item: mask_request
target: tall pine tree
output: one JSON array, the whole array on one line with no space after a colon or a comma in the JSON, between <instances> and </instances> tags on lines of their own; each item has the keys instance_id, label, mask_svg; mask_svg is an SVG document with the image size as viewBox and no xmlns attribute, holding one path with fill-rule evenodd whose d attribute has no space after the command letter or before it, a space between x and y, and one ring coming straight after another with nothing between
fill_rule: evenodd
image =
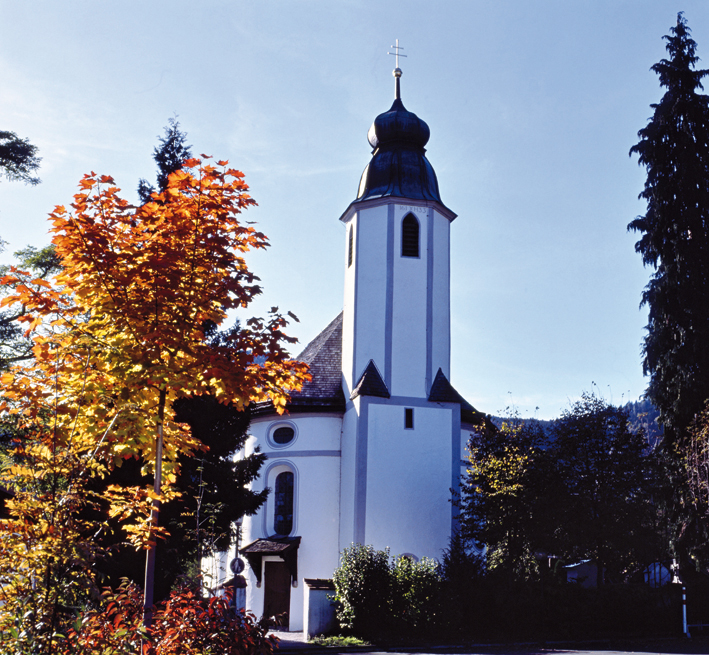
<instances>
[{"instance_id":1,"label":"tall pine tree","mask_svg":"<svg viewBox=\"0 0 709 655\"><path fill-rule=\"evenodd\" d=\"M642 303L649 306L649 318L643 348L645 374L650 376L647 396L659 410L668 444L682 443L684 432L709 397L709 98L697 91L703 90L701 80L709 71L696 69L696 46L684 16L680 13L670 35L665 36L669 57L652 66L666 91L660 102L651 106L655 112L646 127L639 131L640 140L630 151L647 170L647 179L641 197L647 201L647 213L630 222L628 229L643 234L635 247L646 265L656 270L642 294Z\"/></svg>"}]
</instances>

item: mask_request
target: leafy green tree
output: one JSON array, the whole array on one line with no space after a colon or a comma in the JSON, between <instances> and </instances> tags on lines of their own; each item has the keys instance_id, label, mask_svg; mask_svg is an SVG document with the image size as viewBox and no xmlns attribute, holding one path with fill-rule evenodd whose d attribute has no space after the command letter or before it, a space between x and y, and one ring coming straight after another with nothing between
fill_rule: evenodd
<instances>
[{"instance_id":1,"label":"leafy green tree","mask_svg":"<svg viewBox=\"0 0 709 655\"><path fill-rule=\"evenodd\" d=\"M554 461L555 476L560 484L552 500L556 507L556 528L558 553L567 559L593 559L597 564L597 585L604 583L603 569L607 568L612 577L617 577L652 561L658 555L650 548L657 539L654 520L655 508L651 502L652 486L652 468L643 433L630 431L627 410L612 405L592 394L584 393L581 398L554 423L552 430L553 445L550 453Z\"/></svg>"},{"instance_id":2,"label":"leafy green tree","mask_svg":"<svg viewBox=\"0 0 709 655\"><path fill-rule=\"evenodd\" d=\"M469 441L468 467L461 484L461 495L459 501L461 526L460 537L487 547L486 562L489 571L506 576L510 582L535 578L539 572L535 554L546 530L542 523L544 493L547 488L546 438L543 428L534 421L523 421L517 415L504 420L501 428L490 427L475 433Z\"/></svg>"},{"instance_id":3,"label":"leafy green tree","mask_svg":"<svg viewBox=\"0 0 709 655\"><path fill-rule=\"evenodd\" d=\"M38 148L30 143L28 139L19 138L16 133L8 131L0 131L0 176L4 175L10 181L22 181L28 184L35 185L40 183L40 179L32 175L40 166L41 158L37 157Z\"/></svg>"},{"instance_id":4,"label":"leafy green tree","mask_svg":"<svg viewBox=\"0 0 709 655\"><path fill-rule=\"evenodd\" d=\"M111 178L85 176L70 212L59 206L52 216L57 250L63 266L53 285L32 280L30 274L15 269L2 280L15 290L3 303L28 306L24 319L36 333L33 363L4 374L5 408L14 410L28 423L51 413L56 398L60 404L51 428L38 436L40 452L55 452L60 445L70 449L83 461L96 462L95 472L111 469L133 456L143 457L154 480L153 488L110 488L105 495L114 517L120 517L132 543L148 549L146 576L146 625L151 617L155 542L162 532L158 520L160 503L173 497L179 455L196 452L201 446L169 413L173 401L182 396L209 393L238 407L271 399L279 412L284 410L288 392L298 388L307 377L306 365L291 361L283 345L293 340L282 332L286 322L275 310L268 320L252 319L222 347L214 348L204 329L207 321L220 325L229 309L246 306L261 290L240 254L250 249L266 247L266 236L240 224L238 214L252 203L241 173L218 161L218 168L192 159L186 168L171 175L164 193L137 209L121 198ZM5 532L14 530L12 521L0 526Z\"/></svg>"},{"instance_id":5,"label":"leafy green tree","mask_svg":"<svg viewBox=\"0 0 709 655\"><path fill-rule=\"evenodd\" d=\"M157 165L157 192L161 193L166 189L169 174L182 168L185 161L191 158L191 146L186 145L187 135L180 130L180 125L176 118L169 118L168 125L164 129L164 134L160 139L159 145L154 148L153 157ZM155 192L156 188L143 179L139 180L138 191L140 201L144 204L151 200L151 194Z\"/></svg>"},{"instance_id":6,"label":"leafy green tree","mask_svg":"<svg viewBox=\"0 0 709 655\"><path fill-rule=\"evenodd\" d=\"M668 443L681 442L683 433L709 396L709 98L698 91L703 89L701 81L709 71L696 69L696 44L681 12L669 36L665 36L669 57L652 66L666 91L659 103L652 105L653 115L646 127L637 132L640 140L630 151L648 171L645 186L640 196L647 201L647 212L629 223L628 229L642 234L635 247L645 265L653 267L654 273L643 293L642 302L649 307L649 318L643 348L643 366L645 374L650 376L647 396L659 410Z\"/></svg>"}]
</instances>

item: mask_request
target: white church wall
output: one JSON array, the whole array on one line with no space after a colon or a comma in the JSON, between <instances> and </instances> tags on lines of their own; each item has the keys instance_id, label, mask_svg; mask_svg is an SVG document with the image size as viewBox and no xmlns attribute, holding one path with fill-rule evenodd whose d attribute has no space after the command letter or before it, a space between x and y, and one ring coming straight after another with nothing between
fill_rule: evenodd
<instances>
[{"instance_id":1,"label":"white church wall","mask_svg":"<svg viewBox=\"0 0 709 655\"><path fill-rule=\"evenodd\" d=\"M432 304L432 311L431 358L432 360L430 385L440 366L447 379L451 381L450 372L450 226L450 221L435 210L431 209L433 228L433 253L432 264L433 268Z\"/></svg>"},{"instance_id":2,"label":"white church wall","mask_svg":"<svg viewBox=\"0 0 709 655\"><path fill-rule=\"evenodd\" d=\"M340 534L338 548L340 552L354 542L355 538L354 529L354 512L356 468L356 442L358 415L361 403L361 398L354 398L353 404L347 410L343 419L343 433L341 445L340 511Z\"/></svg>"},{"instance_id":3,"label":"white church wall","mask_svg":"<svg viewBox=\"0 0 709 655\"><path fill-rule=\"evenodd\" d=\"M446 407L414 406L414 429L404 429L404 406L370 403L369 411L366 523L365 542L379 548L390 547L393 555L407 553L440 559L443 549L447 548L451 525L450 489L452 452L451 448L453 423L452 410Z\"/></svg>"},{"instance_id":4,"label":"white church wall","mask_svg":"<svg viewBox=\"0 0 709 655\"><path fill-rule=\"evenodd\" d=\"M391 344L392 352L391 395L403 396L426 397L428 392L426 388L427 322L428 223L427 219L428 209L424 207L396 204L394 213L393 304ZM401 257L402 220L409 213L413 214L419 222L419 257Z\"/></svg>"},{"instance_id":5,"label":"white church wall","mask_svg":"<svg viewBox=\"0 0 709 655\"><path fill-rule=\"evenodd\" d=\"M355 308L356 322L354 326L355 336L352 356L354 360L352 372L348 371L347 360L343 359L343 367L346 377L351 375L352 385L356 384L370 360L374 360L383 375L385 366L385 325L387 294L386 286L387 272L387 206L379 206L360 210L357 215L357 236L359 243L356 253L356 273Z\"/></svg>"},{"instance_id":6,"label":"white church wall","mask_svg":"<svg viewBox=\"0 0 709 655\"><path fill-rule=\"evenodd\" d=\"M303 610L303 578L330 578L338 563L339 551L340 434L342 427L342 417L337 414L297 415L259 419L252 422L251 431L253 435L248 444L251 452L257 444L268 457L253 488L258 491L266 487L274 488L276 476L285 470L294 473L294 515L291 535L302 537L298 553L298 574L297 587L291 588L290 630L302 630ZM255 517L244 517L242 546L259 539L274 536L274 503L271 494ZM256 575L247 567L247 606L259 616L263 610L263 589L256 586ZM285 446L277 447L270 437L274 429L284 425L292 426L296 433L294 439Z\"/></svg>"},{"instance_id":7,"label":"white church wall","mask_svg":"<svg viewBox=\"0 0 709 655\"><path fill-rule=\"evenodd\" d=\"M467 460L469 453L468 447L468 443L473 434L473 429L470 427L463 426L461 430L461 466L464 467L467 465Z\"/></svg>"},{"instance_id":8,"label":"white church wall","mask_svg":"<svg viewBox=\"0 0 709 655\"><path fill-rule=\"evenodd\" d=\"M257 587L257 579L250 567L247 565L243 574L247 583L245 596L246 598L246 608L258 618L261 618L263 611L263 587Z\"/></svg>"},{"instance_id":9,"label":"white church wall","mask_svg":"<svg viewBox=\"0 0 709 655\"><path fill-rule=\"evenodd\" d=\"M352 363L354 355L354 317L357 259L357 254L359 239L357 231L358 215L356 211L346 225L345 254L345 273L342 336L342 355L344 391L348 398L356 382L352 380ZM349 254L349 237L350 229L352 229L353 239L353 260L351 265L347 265Z\"/></svg>"},{"instance_id":10,"label":"white church wall","mask_svg":"<svg viewBox=\"0 0 709 655\"><path fill-rule=\"evenodd\" d=\"M230 560L230 552L218 552L208 558L204 558L201 563L201 570L203 582L206 588L211 589L215 589L226 581L230 575L228 571L228 564Z\"/></svg>"},{"instance_id":11,"label":"white church wall","mask_svg":"<svg viewBox=\"0 0 709 655\"><path fill-rule=\"evenodd\" d=\"M315 414L311 415L296 415L252 421L251 429L253 436L247 444L251 453L257 444L268 457L259 477L252 486L253 490L260 491L267 487L273 489L276 477L281 471L290 470L294 473L294 525L292 534L304 535L299 523L302 517L299 509L304 502L307 508L312 507L311 489L316 488L318 493L329 494L329 498L334 498L335 517L339 517L340 434L342 427L342 418L338 415ZM243 545L260 538L272 536L275 531L273 525L273 500L271 494L259 511L254 517L245 517L243 531ZM278 426L291 425L295 430L295 437L291 443L277 449L268 437ZM335 548L337 543L337 536L335 532ZM323 475L317 474L322 469Z\"/></svg>"}]
</instances>

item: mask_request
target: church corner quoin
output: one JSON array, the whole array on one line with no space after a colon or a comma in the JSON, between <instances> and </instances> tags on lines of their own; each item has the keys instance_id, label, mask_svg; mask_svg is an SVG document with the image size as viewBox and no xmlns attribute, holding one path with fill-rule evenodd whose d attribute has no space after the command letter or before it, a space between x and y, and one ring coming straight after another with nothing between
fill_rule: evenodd
<instances>
[{"instance_id":1,"label":"church corner quoin","mask_svg":"<svg viewBox=\"0 0 709 655\"><path fill-rule=\"evenodd\" d=\"M436 175L424 152L429 136L428 124L404 107L397 76L397 93L391 108L377 117L367 135L374 152L362 175L356 196L339 219L345 225L342 264L345 270L343 311L296 357L309 365L312 379L290 398L287 415L278 415L265 403L254 410L245 455L259 449L268 456L253 490L272 490L258 514L244 518L239 548L205 564L215 586L229 584L228 562L239 556L246 560L244 606L258 616L272 618L285 629L303 630L313 582L330 579L338 565L340 553L352 544L367 544L399 554L440 559L457 522L457 507L451 503L451 489L458 489L467 439L484 417L457 393L450 382L450 227L456 216L441 200Z\"/></svg>"}]
</instances>

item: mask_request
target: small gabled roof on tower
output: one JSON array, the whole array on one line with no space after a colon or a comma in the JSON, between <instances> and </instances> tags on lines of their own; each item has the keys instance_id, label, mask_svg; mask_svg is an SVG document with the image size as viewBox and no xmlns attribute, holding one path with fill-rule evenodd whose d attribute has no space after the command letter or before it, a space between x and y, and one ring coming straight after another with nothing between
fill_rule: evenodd
<instances>
[{"instance_id":1,"label":"small gabled roof on tower","mask_svg":"<svg viewBox=\"0 0 709 655\"><path fill-rule=\"evenodd\" d=\"M359 396L370 396L386 398L392 397L375 364L371 358L368 364L354 389L351 394L350 398L353 399Z\"/></svg>"},{"instance_id":2,"label":"small gabled roof on tower","mask_svg":"<svg viewBox=\"0 0 709 655\"><path fill-rule=\"evenodd\" d=\"M485 416L477 410L455 390L446 377L441 368L439 368L429 392L428 401L433 402L456 403L460 405L461 411L461 421L464 423L471 423L476 424L485 420Z\"/></svg>"}]
</instances>

